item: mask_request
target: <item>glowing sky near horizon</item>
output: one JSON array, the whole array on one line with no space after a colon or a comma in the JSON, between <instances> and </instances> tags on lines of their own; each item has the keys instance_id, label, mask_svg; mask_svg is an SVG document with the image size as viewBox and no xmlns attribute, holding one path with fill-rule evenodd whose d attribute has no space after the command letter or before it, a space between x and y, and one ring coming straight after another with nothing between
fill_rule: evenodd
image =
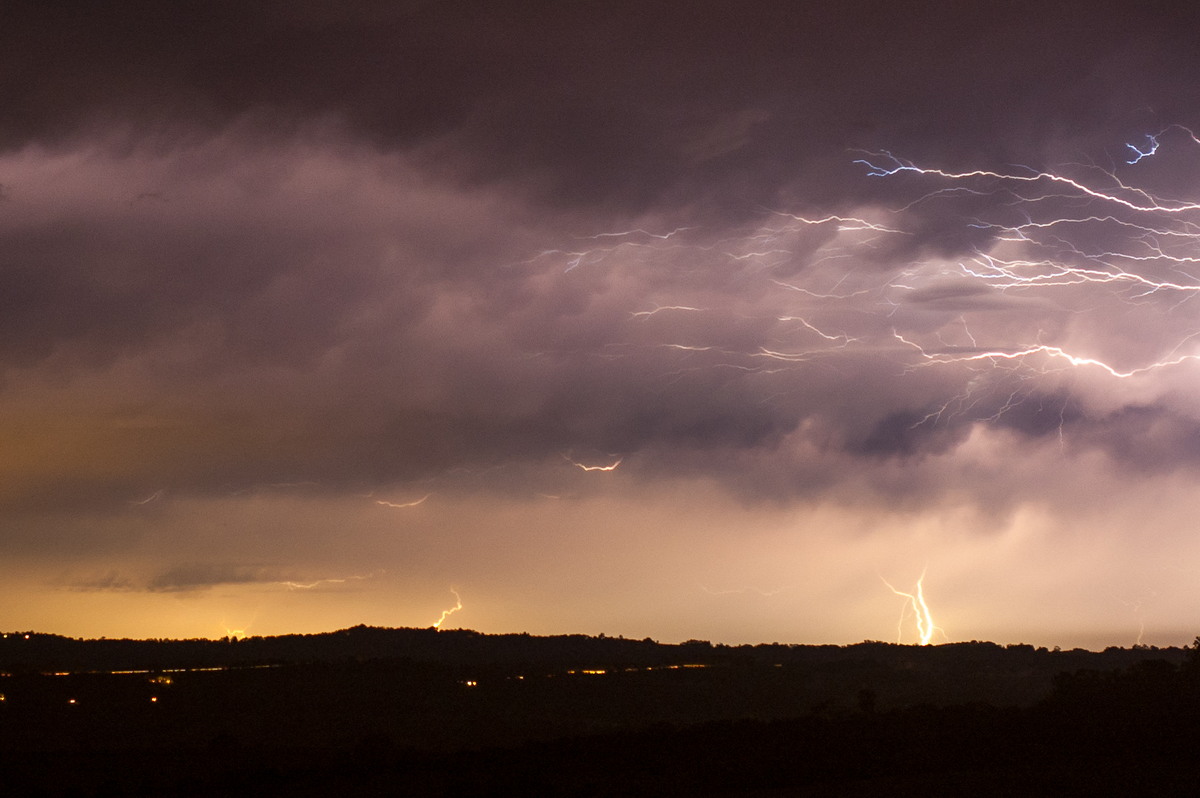
<instances>
[{"instance_id":1,"label":"glowing sky near horizon","mask_svg":"<svg viewBox=\"0 0 1200 798\"><path fill-rule=\"evenodd\" d=\"M444 2L324 4L13 4L0 38L0 105L0 627L85 636L180 637L322 631L361 624L750 642L917 641L916 623L897 625L898 597L918 587L944 639L1088 646L1190 643L1200 623L1200 165L1195 11L1101 15L1084 5L926 5L916 12L874 2L832 10L789 3L702 2L686 18L639 3L511 4Z\"/></svg>"}]
</instances>

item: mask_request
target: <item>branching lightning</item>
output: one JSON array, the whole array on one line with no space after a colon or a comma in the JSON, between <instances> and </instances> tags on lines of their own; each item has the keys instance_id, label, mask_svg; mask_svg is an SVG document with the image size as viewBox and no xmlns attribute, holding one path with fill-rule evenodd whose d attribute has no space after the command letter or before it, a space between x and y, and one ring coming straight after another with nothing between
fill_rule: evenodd
<instances>
[{"instance_id":1,"label":"branching lightning","mask_svg":"<svg viewBox=\"0 0 1200 798\"><path fill-rule=\"evenodd\" d=\"M784 216L804 225L813 226L836 223L838 231L858 231L867 230L879 232L903 234L904 231L856 217L845 217L834 215L829 215L822 218L816 219L775 211L775 215Z\"/></svg>"},{"instance_id":2,"label":"branching lightning","mask_svg":"<svg viewBox=\"0 0 1200 798\"><path fill-rule=\"evenodd\" d=\"M1184 390L1200 363L1200 330L1193 301L1200 298L1200 201L1163 188L1165 159L1195 160L1200 138L1188 128L1170 126L1125 142L1114 142L1104 165L1073 163L1046 168L1017 165L989 168L926 166L885 151L852 156L866 182L885 183L895 199L836 211L766 209L741 227L718 230L646 219L632 220L609 232L575 236L523 262L567 283L595 289L611 334L596 363L631 358L667 392L682 385L732 402L755 401L779 411L787 425L827 412L830 404L812 400L810 375L871 373L895 386L895 418L926 430L939 426L996 424L1022 407L1035 410L1064 444L1076 419L1094 411L1086 400L1120 384L1141 402ZM611 461L564 459L584 472L612 472L624 462L614 453Z\"/></svg>"},{"instance_id":3,"label":"branching lightning","mask_svg":"<svg viewBox=\"0 0 1200 798\"><path fill-rule=\"evenodd\" d=\"M217 628L223 632L223 636L231 640L244 638L248 636L250 630L254 625L258 614L257 609L249 622L244 625L244 628L232 628L227 625L226 619L222 618L217 627Z\"/></svg>"},{"instance_id":4,"label":"branching lightning","mask_svg":"<svg viewBox=\"0 0 1200 798\"><path fill-rule=\"evenodd\" d=\"M895 337L902 342L915 348L923 358L932 363L942 363L988 361L992 366L1003 360L1014 361L1023 360L1039 355L1052 359L1059 359L1071 366L1094 366L1117 378L1126 379L1150 371L1180 364L1184 362L1200 359L1200 353L1178 356L1126 371L1120 371L1109 364L1097 359L1073 355L1056 346L1044 345L1037 345L1009 351L997 350L970 352L929 352L894 332Z\"/></svg>"},{"instance_id":5,"label":"branching lightning","mask_svg":"<svg viewBox=\"0 0 1200 798\"><path fill-rule=\"evenodd\" d=\"M920 166L886 153L858 160L873 178L905 174L965 184L977 195L1008 195L1009 201L993 212L1020 216L1012 221L974 219L966 226L991 234L991 243L959 261L956 273L989 295L1060 308L1079 317L1079 326L1104 331L1107 319L1131 316L1130 310L1160 297L1166 301L1158 315L1148 317L1158 329L1175 332L1156 355L1132 361L1130 347L1123 347L1123 362L1103 355L1096 342L1082 342L1079 336L1062 335L1062 341L1051 340L1054 334L1040 327L1033 331L1033 340L1011 340L981 345L966 329L970 346L916 340L915 335L892 328L893 339L918 355L917 365L959 365L980 373L1004 373L1021 380L1057 371L1094 369L1118 380L1130 380L1200 360L1199 333L1189 315L1177 318L1171 314L1200 291L1200 280L1192 268L1200 262L1200 202L1161 198L1106 169L1076 166L1077 174L1025 169L1010 171L978 170L954 171ZM952 276L948 263L935 270L922 263L892 283L894 290L918 292ZM1192 131L1176 126L1146 137L1144 146L1126 145L1135 155L1126 162L1132 167L1161 155L1168 131L1181 132L1192 145L1200 142ZM967 405L974 380L959 397L931 411L924 419L938 421L952 404ZM1037 388L1015 386L1000 407L1011 408ZM925 202L944 196L942 188L924 195ZM1136 328L1126 334L1139 338Z\"/></svg>"},{"instance_id":6,"label":"branching lightning","mask_svg":"<svg viewBox=\"0 0 1200 798\"><path fill-rule=\"evenodd\" d=\"M1156 136L1147 134L1146 139L1145 149L1140 149L1133 144L1127 143L1126 148L1133 152L1133 157L1125 162L1130 165L1136 164L1144 158L1152 156L1156 153L1159 146L1159 142Z\"/></svg>"},{"instance_id":7,"label":"branching lightning","mask_svg":"<svg viewBox=\"0 0 1200 798\"><path fill-rule=\"evenodd\" d=\"M890 153L884 152L874 159L858 159L853 162L867 166L869 176L875 177L889 177L904 172L909 172L956 181L976 179L991 179L1004 182L1025 183L1048 183L1061 185L1081 195L1135 211L1150 213L1179 214L1200 209L1200 203L1177 200L1165 200L1156 198L1148 192L1122 183L1113 172L1099 170L1114 183L1111 191L1095 188L1082 181L1055 172L1030 170L1025 174L1015 174L982 169L962 172L955 172L934 168L925 168L900 159ZM1045 199L1041 197L1023 197L1027 200Z\"/></svg>"},{"instance_id":8,"label":"branching lightning","mask_svg":"<svg viewBox=\"0 0 1200 798\"><path fill-rule=\"evenodd\" d=\"M908 593L897 589L881 577L882 581L893 593L906 599L898 625L897 643L903 639L903 630L905 622L910 616L914 619L919 645L930 645L935 635L943 630L934 624L931 613L924 595L923 582L925 575L924 570L916 584L915 593Z\"/></svg>"}]
</instances>

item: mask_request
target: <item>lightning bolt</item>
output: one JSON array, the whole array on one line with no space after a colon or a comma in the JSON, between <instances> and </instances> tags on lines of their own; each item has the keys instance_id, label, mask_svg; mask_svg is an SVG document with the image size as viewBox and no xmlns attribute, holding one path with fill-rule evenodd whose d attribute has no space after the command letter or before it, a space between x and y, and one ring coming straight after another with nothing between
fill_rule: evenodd
<instances>
[{"instance_id":1,"label":"lightning bolt","mask_svg":"<svg viewBox=\"0 0 1200 798\"><path fill-rule=\"evenodd\" d=\"M1200 359L1200 354L1184 355L1160 361L1141 367L1126 371L1119 370L1101 360L1073 355L1056 346L1038 345L1012 350L991 350L968 353L957 353L951 352L931 353L893 331L893 335L902 342L915 348L923 358L934 363L942 363L987 361L992 365L997 365L999 361L1018 361L1038 355L1043 355L1052 359L1059 359L1072 366L1094 366L1119 379L1127 379L1136 375L1189 361Z\"/></svg>"},{"instance_id":2,"label":"lightning bolt","mask_svg":"<svg viewBox=\"0 0 1200 798\"><path fill-rule=\"evenodd\" d=\"M978 249L954 267L919 263L890 284L891 291L914 291L954 273L999 294L1041 295L1082 316L1104 312L1115 301L1135 306L1155 295L1178 298L1163 308L1167 330L1179 324L1170 313L1200 291L1200 281L1190 268L1200 263L1200 202L1160 198L1148 190L1134 186L1113 172L1095 167L1077 167L1081 174L1029 169L956 171L920 166L885 152L858 160L872 177L894 177L903 173L960 184L974 196L1005 193L1012 199L1002 209L1016 209L1023 218L1013 221L973 219L967 226L992 234L991 252ZM1040 340L981 346L967 329L970 346L957 346L920 340L892 328L893 340L916 353L919 366L956 364L982 372L1006 373L1021 380L1054 371L1094 369L1116 380L1129 380L1200 360L1195 341L1200 332L1186 328L1156 356L1134 363L1121 363L1063 342ZM1146 137L1144 146L1125 145L1135 155L1126 162L1130 167L1162 154L1168 131L1181 132L1189 143L1200 145L1200 139L1189 129L1173 126ZM953 406L971 405L970 393L983 383L972 382L962 394L928 414L923 421L936 421ZM1001 407L1012 408L1033 390L1016 386ZM1081 247L1070 238L1076 229L1104 244ZM946 188L927 193L919 202L946 197ZM1057 216L1042 210L1062 206L1074 212ZM1099 295L1079 292L1103 290Z\"/></svg>"},{"instance_id":3,"label":"lightning bolt","mask_svg":"<svg viewBox=\"0 0 1200 798\"><path fill-rule=\"evenodd\" d=\"M1152 156L1156 153L1160 143L1155 135L1146 134L1146 149L1143 150L1132 144L1127 143L1125 147L1134 153L1133 157L1125 162L1130 165L1136 164L1144 158Z\"/></svg>"},{"instance_id":4,"label":"lightning bolt","mask_svg":"<svg viewBox=\"0 0 1200 798\"><path fill-rule=\"evenodd\" d=\"M144 499L138 500L132 500L128 503L135 506L144 506L160 499L165 495L165 490L159 489Z\"/></svg>"},{"instance_id":5,"label":"lightning bolt","mask_svg":"<svg viewBox=\"0 0 1200 798\"><path fill-rule=\"evenodd\" d=\"M290 590L310 590L328 584L343 584L354 581L360 581L369 579L386 572L379 570L367 574L350 576L339 578L324 578L315 580L311 582L282 581L274 583L286 587Z\"/></svg>"},{"instance_id":6,"label":"lightning bolt","mask_svg":"<svg viewBox=\"0 0 1200 798\"><path fill-rule=\"evenodd\" d=\"M425 502L433 494L427 494L418 500L402 503L395 503L382 500L377 500L374 502L378 505L394 509L404 509L418 506Z\"/></svg>"},{"instance_id":7,"label":"lightning bolt","mask_svg":"<svg viewBox=\"0 0 1200 798\"><path fill-rule=\"evenodd\" d=\"M222 630L223 636L232 640L246 637L248 634L248 629L254 624L254 618L251 618L250 623L244 628L231 628L226 625L226 621L222 619L217 628Z\"/></svg>"},{"instance_id":8,"label":"lightning bolt","mask_svg":"<svg viewBox=\"0 0 1200 798\"><path fill-rule=\"evenodd\" d=\"M905 231L889 227L860 218L831 215L816 219L790 214L778 211L772 211L777 215L786 217L807 226L816 226L834 223L838 231L859 231L866 230L879 232L905 234Z\"/></svg>"},{"instance_id":9,"label":"lightning bolt","mask_svg":"<svg viewBox=\"0 0 1200 798\"><path fill-rule=\"evenodd\" d=\"M1146 620L1143 611L1143 605L1148 599L1153 598L1159 594L1149 588L1144 591L1144 597L1133 600L1117 599L1123 605L1130 608L1134 616L1138 622L1138 634L1134 644L1136 646L1142 646L1145 633Z\"/></svg>"},{"instance_id":10,"label":"lightning bolt","mask_svg":"<svg viewBox=\"0 0 1200 798\"><path fill-rule=\"evenodd\" d=\"M898 643L902 639L904 622L911 614L915 622L919 645L929 645L936 633L942 632L941 628L934 624L931 613L924 595L923 582L926 571L922 571L921 577L917 580L915 593L910 593L898 590L881 577L882 581L893 593L906 599L898 625Z\"/></svg>"},{"instance_id":11,"label":"lightning bolt","mask_svg":"<svg viewBox=\"0 0 1200 798\"><path fill-rule=\"evenodd\" d=\"M442 612L438 620L431 625L435 629L439 629L448 617L459 610L463 609L463 605L459 594L456 589L452 587L449 591L455 596L456 602L455 606Z\"/></svg>"},{"instance_id":12,"label":"lightning bolt","mask_svg":"<svg viewBox=\"0 0 1200 798\"><path fill-rule=\"evenodd\" d=\"M858 159L853 162L867 167L871 177L889 177L904 172L908 172L952 180L989 179L1020 184L1050 183L1063 186L1081 195L1135 211L1154 213L1177 214L1200 209L1200 203L1177 200L1164 200L1156 198L1147 191L1127 185L1119 180L1114 173L1100 170L1113 184L1114 191L1095 188L1080 180L1054 172L1029 170L1028 174L1015 174L983 169L957 172L934 168L921 167L885 152L876 154L876 161L887 159L883 166L868 159Z\"/></svg>"},{"instance_id":13,"label":"lightning bolt","mask_svg":"<svg viewBox=\"0 0 1200 798\"><path fill-rule=\"evenodd\" d=\"M622 457L617 459L612 463L608 465L590 465L575 461L566 455L563 455L563 458L576 467L586 472L611 472L617 469L621 464L624 458Z\"/></svg>"},{"instance_id":14,"label":"lightning bolt","mask_svg":"<svg viewBox=\"0 0 1200 798\"><path fill-rule=\"evenodd\" d=\"M646 318L656 315L660 313L669 311L692 312L703 312L703 309L689 306L675 305L670 306L665 306L657 307L649 311L640 311L632 312L631 315L635 317Z\"/></svg>"},{"instance_id":15,"label":"lightning bolt","mask_svg":"<svg viewBox=\"0 0 1200 798\"><path fill-rule=\"evenodd\" d=\"M680 227L664 234L658 234L646 231L645 229L637 228L632 230L617 232L607 232L589 236L584 236L584 238L594 239L607 238L622 238L640 235L655 239L666 240L674 237L680 233L696 229L695 227Z\"/></svg>"},{"instance_id":16,"label":"lightning bolt","mask_svg":"<svg viewBox=\"0 0 1200 798\"><path fill-rule=\"evenodd\" d=\"M1017 165L991 169L928 167L885 151L853 156L868 180L889 181L910 194L891 207L867 206L841 213L799 213L767 208L739 227L721 231L682 225L657 233L658 221L633 220L608 233L573 237L522 262L566 283L600 287L602 270L612 271L613 283L650 274L644 291L621 298L604 288L603 301L617 302L613 338L597 359L647 358L664 388L696 377L698 389L750 395L801 417L808 408L786 404L804 392L787 375L877 363L897 382L934 369L938 393L909 409L918 426L944 424L957 417L988 425L1027 402L1058 396L1060 444L1077 385L1132 383L1145 391L1172 390L1175 382L1159 384L1154 375L1173 381L1200 362L1200 332L1187 304L1200 297L1200 201L1171 198L1155 188L1150 164L1200 147L1200 138L1188 128L1172 125L1125 144L1112 168L1072 163L1046 169ZM934 207L940 224L963 239L952 255L928 255L921 215ZM584 471L613 472L623 459L577 461L569 452L563 459Z\"/></svg>"}]
</instances>

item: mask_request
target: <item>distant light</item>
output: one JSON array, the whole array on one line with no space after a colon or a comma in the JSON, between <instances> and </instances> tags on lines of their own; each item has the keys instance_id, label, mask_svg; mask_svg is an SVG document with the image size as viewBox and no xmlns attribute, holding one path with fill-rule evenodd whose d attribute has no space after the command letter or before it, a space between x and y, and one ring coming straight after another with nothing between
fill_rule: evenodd
<instances>
[{"instance_id":1,"label":"distant light","mask_svg":"<svg viewBox=\"0 0 1200 798\"><path fill-rule=\"evenodd\" d=\"M69 704L73 705L77 703L76 699L73 698L68 700L68 704Z\"/></svg>"},{"instance_id":2,"label":"distant light","mask_svg":"<svg viewBox=\"0 0 1200 798\"><path fill-rule=\"evenodd\" d=\"M30 635L28 634L24 634L24 639L28 640L29 638L30 640Z\"/></svg>"},{"instance_id":3,"label":"distant light","mask_svg":"<svg viewBox=\"0 0 1200 798\"><path fill-rule=\"evenodd\" d=\"M152 703L156 703L158 699L156 698L158 697L151 697L150 700Z\"/></svg>"},{"instance_id":4,"label":"distant light","mask_svg":"<svg viewBox=\"0 0 1200 798\"><path fill-rule=\"evenodd\" d=\"M468 680L463 682L464 685L468 687L474 687L478 685L477 681L473 680Z\"/></svg>"}]
</instances>

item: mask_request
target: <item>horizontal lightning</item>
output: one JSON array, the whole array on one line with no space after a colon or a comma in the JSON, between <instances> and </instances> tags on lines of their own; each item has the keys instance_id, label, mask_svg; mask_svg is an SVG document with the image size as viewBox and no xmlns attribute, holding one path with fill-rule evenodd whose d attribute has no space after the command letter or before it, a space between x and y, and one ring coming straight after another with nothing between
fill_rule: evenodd
<instances>
[{"instance_id":1,"label":"horizontal lightning","mask_svg":"<svg viewBox=\"0 0 1200 798\"><path fill-rule=\"evenodd\" d=\"M586 472L610 472L614 471L620 466L623 461L623 457L617 459L610 464L604 465L591 465L575 461L563 454L563 458L576 467Z\"/></svg>"},{"instance_id":2,"label":"horizontal lightning","mask_svg":"<svg viewBox=\"0 0 1200 798\"><path fill-rule=\"evenodd\" d=\"M1022 360L1039 354L1064 361L1071 366L1094 366L1117 378L1126 379L1151 371L1199 359L1200 355L1183 355L1126 371L1119 370L1101 360L1073 355L1056 346L1038 345L1010 351L1000 350L992 350L969 353L928 352L921 347L893 331L894 336L900 341L913 347L928 361L938 363L989 361L993 364L1002 360Z\"/></svg>"},{"instance_id":3,"label":"horizontal lightning","mask_svg":"<svg viewBox=\"0 0 1200 798\"><path fill-rule=\"evenodd\" d=\"M376 500L375 504L394 509L404 509L419 506L429 499L432 494L426 494L425 496L413 501L401 503L395 503L382 500Z\"/></svg>"},{"instance_id":4,"label":"horizontal lightning","mask_svg":"<svg viewBox=\"0 0 1200 798\"><path fill-rule=\"evenodd\" d=\"M597 300L613 311L611 344L595 357L606 362L646 355L657 368L663 387L695 379L697 390L758 396L790 413L786 403L806 394L789 374L862 370L863 363L877 363L892 380L913 379L920 368L942 370L941 392L909 410L921 423L936 424L957 414L969 414L973 423L990 423L1032 397L1044 396L1042 377L1075 371L1117 381L1147 381L1155 372L1192 367L1200 357L1200 329L1187 303L1200 296L1200 202L1169 198L1143 184L1153 177L1146 165L1200 145L1193 131L1174 125L1130 143L1112 169L1075 165L1059 168L951 169L920 165L888 152L867 153L855 160L870 179L895 181L909 175L921 193L891 210L802 214L770 209L744 227L719 233L686 225L659 232L650 224L633 224L542 250L524 265L547 267L549 277L597 287ZM937 203L939 230L956 219L963 244L956 255L933 256L912 237L929 235L923 212ZM563 458L585 472L614 472L623 460L589 462ZM611 289L632 280L647 290L623 294ZM596 278L600 268L612 270L611 282ZM587 274L567 274L584 265L592 267ZM928 393L897 389L896 396Z\"/></svg>"},{"instance_id":5,"label":"horizontal lightning","mask_svg":"<svg viewBox=\"0 0 1200 798\"><path fill-rule=\"evenodd\" d=\"M343 584L351 582L367 580L386 572L379 570L368 574L358 575L336 578L323 578L308 582L284 581L276 583L292 590L309 590L320 587L324 585L339 584Z\"/></svg>"}]
</instances>

